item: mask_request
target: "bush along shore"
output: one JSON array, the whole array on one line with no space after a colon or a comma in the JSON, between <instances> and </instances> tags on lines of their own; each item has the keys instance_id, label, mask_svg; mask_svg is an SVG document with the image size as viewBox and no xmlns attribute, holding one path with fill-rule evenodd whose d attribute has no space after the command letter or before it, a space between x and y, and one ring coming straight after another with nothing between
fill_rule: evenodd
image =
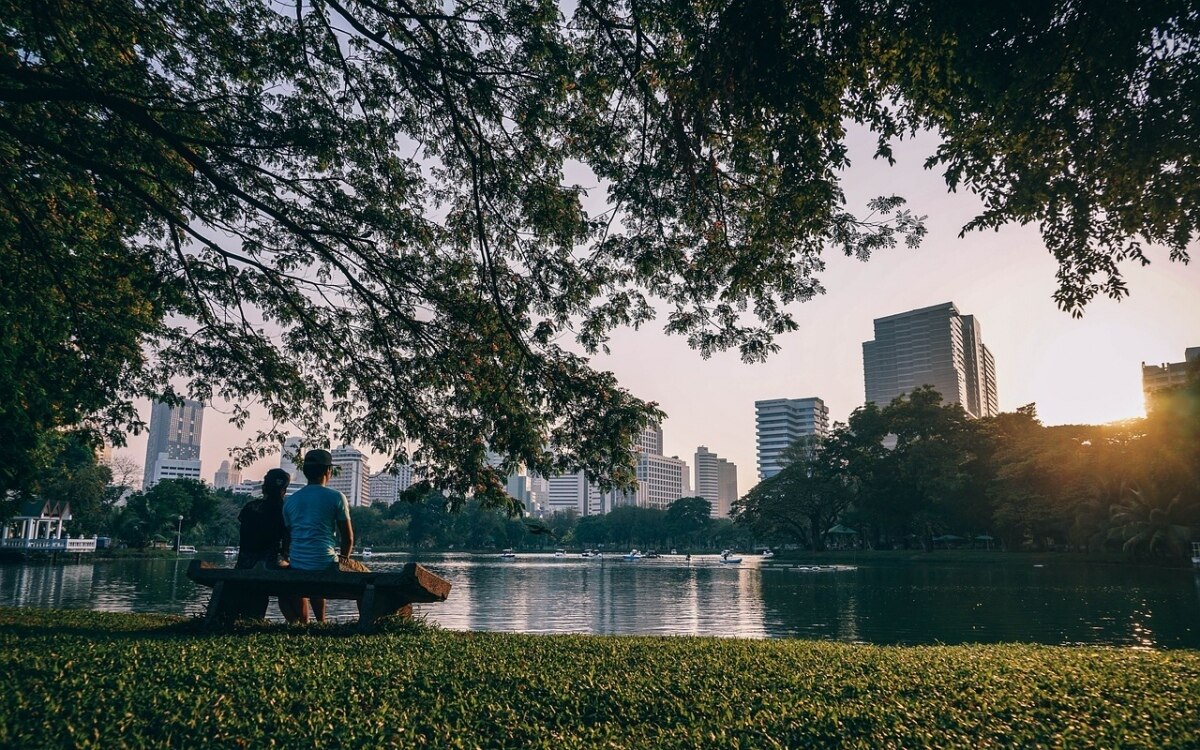
<instances>
[{"instance_id":1,"label":"bush along shore","mask_svg":"<svg viewBox=\"0 0 1200 750\"><path fill-rule=\"evenodd\" d=\"M1200 652L1015 645L987 646L881 647L805 641L757 641L668 637L552 636L449 632L418 624L395 625L374 636L351 635L345 627L247 626L228 634L204 634L193 621L160 616L2 609L0 618L0 747L344 747L699 748L1097 747L1200 748Z\"/></svg>"}]
</instances>

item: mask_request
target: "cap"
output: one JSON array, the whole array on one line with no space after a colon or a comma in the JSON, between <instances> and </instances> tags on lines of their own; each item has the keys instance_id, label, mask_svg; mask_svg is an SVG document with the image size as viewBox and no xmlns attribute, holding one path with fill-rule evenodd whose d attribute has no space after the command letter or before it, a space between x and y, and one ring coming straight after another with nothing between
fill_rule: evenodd
<instances>
[{"instance_id":1,"label":"cap","mask_svg":"<svg viewBox=\"0 0 1200 750\"><path fill-rule=\"evenodd\" d=\"M321 449L314 449L306 452L303 461L304 466L319 466L333 467L333 462L332 454L329 451Z\"/></svg>"}]
</instances>

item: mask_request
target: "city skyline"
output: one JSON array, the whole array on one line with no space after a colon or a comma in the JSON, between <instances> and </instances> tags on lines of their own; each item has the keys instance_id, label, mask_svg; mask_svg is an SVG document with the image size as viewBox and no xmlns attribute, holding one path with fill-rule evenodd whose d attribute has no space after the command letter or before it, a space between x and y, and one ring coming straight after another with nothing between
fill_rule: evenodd
<instances>
[{"instance_id":1,"label":"city skyline","mask_svg":"<svg viewBox=\"0 0 1200 750\"><path fill-rule=\"evenodd\" d=\"M1164 252L1150 248L1151 266L1123 265L1131 295L1122 301L1094 298L1079 320L1056 308L1053 298L1057 265L1034 226L1006 226L995 232L973 232L959 239L959 230L979 210L979 200L967 193L947 194L939 174L920 167L937 140L925 133L896 145L896 167L870 160L871 138L857 131L850 139L852 166L845 182L848 203L856 207L877 194L904 194L915 213L928 215L929 233L920 249L897 248L880 251L866 264L829 251L821 280L828 293L793 307L799 328L776 339L781 348L763 364L744 365L736 352L723 352L705 360L681 338L668 336L653 324L638 330L617 330L609 343L611 354L594 356L594 366L612 371L625 388L656 403L667 413L664 455L690 456L701 444L737 464L740 493L756 484L754 401L775 398L821 397L830 410L830 422L842 421L863 402L862 342L873 338L873 319L951 300L985 323L985 340L996 360L1000 411L1009 411L1034 401L1045 424L1102 423L1145 415L1140 363L1174 362L1186 348L1200 344L1200 264L1169 263ZM225 422L228 409L219 404L209 410L202 459L208 473L228 456L228 448L244 443L255 423L242 433ZM139 462L145 446L145 432L115 452ZM271 456L242 470L245 478L259 478L279 460ZM382 457L371 456L372 466L382 466ZM148 416L148 402L138 405Z\"/></svg>"}]
</instances>

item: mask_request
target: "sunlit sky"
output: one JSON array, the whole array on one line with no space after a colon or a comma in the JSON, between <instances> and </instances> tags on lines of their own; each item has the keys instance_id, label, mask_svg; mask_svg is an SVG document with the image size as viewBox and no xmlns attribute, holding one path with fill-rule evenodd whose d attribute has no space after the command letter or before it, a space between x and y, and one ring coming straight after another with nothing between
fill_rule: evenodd
<instances>
[{"instance_id":1,"label":"sunlit sky","mask_svg":"<svg viewBox=\"0 0 1200 750\"><path fill-rule=\"evenodd\" d=\"M873 138L858 131L850 138L853 167L844 175L848 204L860 212L871 197L895 193L906 197L913 212L926 215L929 233L918 250L902 246L881 252L865 263L830 252L822 279L827 294L793 307L800 329L777 339L782 349L764 364L744 365L733 351L704 360L680 338L667 336L654 323L639 331L622 330L613 335L610 355L594 358L594 366L611 370L636 396L658 402L668 416L663 426L665 454L683 457L691 467L696 446L702 445L737 464L742 494L756 482L754 402L761 399L819 396L829 406L831 420L843 421L864 399L861 342L873 338L872 319L948 301L980 321L983 340L995 357L999 403L1004 412L1034 402L1044 424L1101 423L1144 415L1139 364L1182 361L1185 347L1200 346L1200 247L1192 243L1193 264L1170 263L1164 249L1152 248L1150 267L1124 266L1130 296L1122 300L1096 299L1077 320L1054 305L1056 262L1043 245L1037 226L1008 226L997 232L976 232L959 239L960 228L976 214L980 202L968 192L948 193L939 173L921 168L937 141L929 134L897 145L895 167L870 159ZM202 449L203 475L209 482L230 448L247 438L212 409L206 411ZM116 452L143 463L146 439L144 433ZM256 478L278 462L264 461L244 471L243 476ZM383 466L382 457L372 460L373 470Z\"/></svg>"}]
</instances>

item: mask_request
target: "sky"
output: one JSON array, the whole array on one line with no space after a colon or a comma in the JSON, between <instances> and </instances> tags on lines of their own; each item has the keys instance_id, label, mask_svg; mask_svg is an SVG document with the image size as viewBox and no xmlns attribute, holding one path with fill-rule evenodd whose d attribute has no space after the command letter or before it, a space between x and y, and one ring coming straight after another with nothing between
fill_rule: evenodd
<instances>
[{"instance_id":1,"label":"sky","mask_svg":"<svg viewBox=\"0 0 1200 750\"><path fill-rule=\"evenodd\" d=\"M952 301L962 314L975 315L982 327L982 338L996 360L998 401L1003 412L1034 402L1044 424L1101 423L1143 416L1140 363L1182 362L1185 347L1200 346L1200 242L1188 248L1195 259L1190 265L1170 262L1165 249L1150 249L1151 265L1122 267L1131 295L1120 301L1095 299L1078 320L1055 307L1056 267L1035 226L1015 226L958 237L961 227L979 211L979 200L967 192L949 193L939 173L923 169L923 160L936 148L936 138L928 133L896 145L896 166L870 159L875 141L860 130L850 134L852 166L843 177L849 207L865 214L865 202L878 195L902 194L915 214L926 215L928 234L917 250L903 246L879 252L866 263L827 252L827 270L819 275L827 294L792 307L800 329L776 339L782 349L762 364L744 365L734 350L705 360L680 337L665 335L654 322L638 331L620 330L613 335L610 354L593 358L594 366L614 372L624 387L643 399L657 402L668 416L663 425L665 454L683 457L693 469L696 447L702 445L737 464L740 494L757 482L753 402L760 399L822 397L833 421L842 421L865 400L861 343L873 338L873 318ZM210 408L206 411L202 447L202 474L209 482L230 449L247 437ZM146 440L144 432L115 453L143 463ZM278 462L265 460L243 471L243 477L258 478ZM376 456L371 465L380 469L385 461ZM149 403L140 406L148 419Z\"/></svg>"}]
</instances>

